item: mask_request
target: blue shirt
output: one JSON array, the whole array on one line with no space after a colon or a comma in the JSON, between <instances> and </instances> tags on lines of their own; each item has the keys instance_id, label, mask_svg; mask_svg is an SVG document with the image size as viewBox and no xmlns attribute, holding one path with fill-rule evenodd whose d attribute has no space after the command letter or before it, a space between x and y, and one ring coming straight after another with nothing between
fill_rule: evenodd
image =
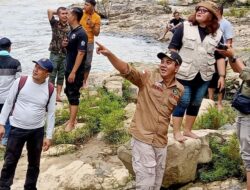
<instances>
[{"instance_id":1,"label":"blue shirt","mask_svg":"<svg viewBox=\"0 0 250 190\"><path fill-rule=\"evenodd\" d=\"M227 19L223 18L222 18L219 23L220 23L220 28L223 34L223 35L224 42L225 44L228 39L232 39L234 36L233 28L232 25Z\"/></svg>"}]
</instances>

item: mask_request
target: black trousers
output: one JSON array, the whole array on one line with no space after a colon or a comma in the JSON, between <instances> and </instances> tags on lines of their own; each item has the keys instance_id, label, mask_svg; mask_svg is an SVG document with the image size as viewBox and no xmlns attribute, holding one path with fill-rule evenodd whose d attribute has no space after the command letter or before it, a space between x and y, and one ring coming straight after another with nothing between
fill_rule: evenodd
<instances>
[{"instance_id":1,"label":"black trousers","mask_svg":"<svg viewBox=\"0 0 250 190\"><path fill-rule=\"evenodd\" d=\"M8 141L5 154L4 160L4 164L1 172L0 183L0 190L10 190L10 186L13 184L13 180L17 164L22 152L25 143L26 141L26 145L28 154L28 167L26 175L26 179L24 187L25 190L37 190L36 185L40 169L40 160L43 143L44 133L44 128L33 129L29 130L22 129L20 128L12 127Z\"/></svg>"}]
</instances>

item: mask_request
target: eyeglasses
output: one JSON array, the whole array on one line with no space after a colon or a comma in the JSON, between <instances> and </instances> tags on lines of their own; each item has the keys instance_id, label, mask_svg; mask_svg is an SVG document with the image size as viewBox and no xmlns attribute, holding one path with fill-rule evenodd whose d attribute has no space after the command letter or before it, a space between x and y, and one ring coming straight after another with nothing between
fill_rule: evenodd
<instances>
[{"instance_id":1,"label":"eyeglasses","mask_svg":"<svg viewBox=\"0 0 250 190\"><path fill-rule=\"evenodd\" d=\"M197 13L200 12L202 14L206 14L204 13L210 12L206 9L202 8L198 8L196 11Z\"/></svg>"}]
</instances>

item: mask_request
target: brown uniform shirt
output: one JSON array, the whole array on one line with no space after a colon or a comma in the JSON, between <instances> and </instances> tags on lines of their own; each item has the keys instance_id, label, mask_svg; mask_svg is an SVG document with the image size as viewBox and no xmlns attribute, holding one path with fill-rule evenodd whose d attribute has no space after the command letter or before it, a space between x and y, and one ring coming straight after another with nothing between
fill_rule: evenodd
<instances>
[{"instance_id":1,"label":"brown uniform shirt","mask_svg":"<svg viewBox=\"0 0 250 190\"><path fill-rule=\"evenodd\" d=\"M129 65L129 73L123 76L134 84L139 87L138 99L137 100L136 111L130 126L129 131L135 139L159 148L166 147L168 139L167 135L168 131L168 127L173 109L174 109L183 93L184 88L175 78L169 86L166 86L163 82L158 70L151 72L140 72L136 70L136 69Z\"/></svg>"}]
</instances>

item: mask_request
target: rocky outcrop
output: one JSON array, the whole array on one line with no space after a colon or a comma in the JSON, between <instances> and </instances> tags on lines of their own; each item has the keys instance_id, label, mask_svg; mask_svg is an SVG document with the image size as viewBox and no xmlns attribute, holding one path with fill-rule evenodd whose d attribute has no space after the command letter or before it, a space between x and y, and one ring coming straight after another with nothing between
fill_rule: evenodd
<instances>
[{"instance_id":1,"label":"rocky outcrop","mask_svg":"<svg viewBox=\"0 0 250 190\"><path fill-rule=\"evenodd\" d=\"M126 185L129 176L128 171L124 168L111 168L111 173L107 176L104 175L100 169L96 168L91 165L80 160L76 160L71 163L63 168L59 168L53 165L50 167L43 173L41 175L38 182L38 186L42 189L52 190L65 189L73 189L92 190L96 189L109 190L118 189L118 188ZM43 183L46 181L46 184Z\"/></svg>"},{"instance_id":2,"label":"rocky outcrop","mask_svg":"<svg viewBox=\"0 0 250 190\"><path fill-rule=\"evenodd\" d=\"M169 140L168 144L166 166L165 173L163 181L163 187L169 187L169 185L186 183L195 180L197 165L200 163L208 163L211 159L211 155L212 157L211 151L209 147L209 136L218 132L211 130L201 130L194 132L201 138L197 139L193 139L189 138L188 140L183 143L179 143L173 139L172 134L169 135ZM122 146L118 148L118 156L130 173L133 174L132 163L132 158L131 151L130 142L129 142Z\"/></svg>"}]
</instances>

